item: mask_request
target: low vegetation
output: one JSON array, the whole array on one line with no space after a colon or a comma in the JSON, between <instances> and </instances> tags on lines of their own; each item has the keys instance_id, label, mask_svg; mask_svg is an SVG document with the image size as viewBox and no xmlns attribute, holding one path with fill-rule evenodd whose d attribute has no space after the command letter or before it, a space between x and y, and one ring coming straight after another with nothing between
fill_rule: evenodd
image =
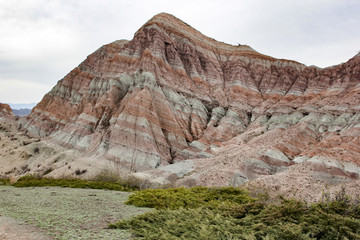
<instances>
[{"instance_id":1,"label":"low vegetation","mask_svg":"<svg viewBox=\"0 0 360 240\"><path fill-rule=\"evenodd\" d=\"M42 178L30 175L21 178L12 185L16 187L45 186L55 186L75 188L82 188L105 189L123 191L135 191L128 199L126 204L141 207L154 208L154 210L109 225L109 229L120 229L130 231L135 238L142 239L252 239L301 239L305 240L314 239L360 239L360 201L348 198L343 188L332 200L326 193L323 201L312 204L307 204L301 201L283 198L271 199L265 194L252 197L247 190L232 187L218 188L195 187L191 188L150 189L138 190L132 182L121 181L117 178L103 175L92 181L77 179L58 179ZM0 185L11 185L8 179L0 179Z\"/></svg>"},{"instance_id":2,"label":"low vegetation","mask_svg":"<svg viewBox=\"0 0 360 240\"><path fill-rule=\"evenodd\" d=\"M192 187L194 188L181 188L159 189L149 189L140 191L135 194L130 196L126 204L142 207L147 207L159 209L168 209L191 208L196 208L204 206L212 208L219 207L223 205L232 205L234 204L239 205L253 202L256 200L250 197L248 192L242 189L231 187L223 188Z\"/></svg>"},{"instance_id":3,"label":"low vegetation","mask_svg":"<svg viewBox=\"0 0 360 240\"><path fill-rule=\"evenodd\" d=\"M121 191L133 191L139 189L131 183L126 181L101 181L93 180L93 181L74 178L66 178L60 179L48 178L44 178L34 175L29 175L19 178L17 182L12 185L15 187L36 187L51 186L55 186L73 188L82 188L99 189L103 189Z\"/></svg>"},{"instance_id":4,"label":"low vegetation","mask_svg":"<svg viewBox=\"0 0 360 240\"><path fill-rule=\"evenodd\" d=\"M107 229L108 223L112 222L125 218L129 218L134 215L141 214L150 210L145 208L140 208L123 204L131 193L125 192L91 189L49 187L23 188L15 188L11 186L6 186L0 185L0 212L2 216L13 219L20 224L36 226L30 230L36 230L40 231L47 236L42 239L67 240L71 240L80 239L84 240L105 239L130 239L131 233L126 230L115 230ZM10 233L10 239L30 239L26 231L13 229L14 230L9 232L18 232L17 237L12 238ZM1 240L4 233L0 231Z\"/></svg>"},{"instance_id":5,"label":"low vegetation","mask_svg":"<svg viewBox=\"0 0 360 240\"><path fill-rule=\"evenodd\" d=\"M9 185L10 183L10 179L6 178L0 178L0 185Z\"/></svg>"},{"instance_id":6,"label":"low vegetation","mask_svg":"<svg viewBox=\"0 0 360 240\"><path fill-rule=\"evenodd\" d=\"M197 188L187 189L182 188L178 189L154 190L143 190L131 195L127 203L137 206L152 207L158 209L135 217L129 220L123 220L109 226L110 228L129 229L138 239L285 239L360 239L360 202L352 201L342 192L337 195L336 199L308 205L300 201L281 198L278 204L258 199L251 198L246 191L233 188Z\"/></svg>"}]
</instances>

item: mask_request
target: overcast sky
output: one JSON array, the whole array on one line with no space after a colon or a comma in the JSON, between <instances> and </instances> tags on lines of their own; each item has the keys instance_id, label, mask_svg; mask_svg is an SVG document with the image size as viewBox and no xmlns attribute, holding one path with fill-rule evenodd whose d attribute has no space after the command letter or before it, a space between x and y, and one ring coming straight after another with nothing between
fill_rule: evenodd
<instances>
[{"instance_id":1,"label":"overcast sky","mask_svg":"<svg viewBox=\"0 0 360 240\"><path fill-rule=\"evenodd\" d=\"M347 61L360 51L360 0L203 0L76 0L0 0L0 102L22 103L37 102L63 77L100 46L121 39L132 39L135 32L154 15L161 12L170 13L181 19L204 34L217 40L232 44L247 44L259 52L278 58L292 59L308 65L315 65L325 67Z\"/></svg>"}]
</instances>

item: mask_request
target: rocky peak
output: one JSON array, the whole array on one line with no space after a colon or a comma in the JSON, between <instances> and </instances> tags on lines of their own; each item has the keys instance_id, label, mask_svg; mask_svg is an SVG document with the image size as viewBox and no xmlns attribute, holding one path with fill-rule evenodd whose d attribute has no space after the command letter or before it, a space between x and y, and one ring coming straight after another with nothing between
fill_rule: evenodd
<instances>
[{"instance_id":1,"label":"rocky peak","mask_svg":"<svg viewBox=\"0 0 360 240\"><path fill-rule=\"evenodd\" d=\"M215 51L222 54L230 56L238 55L249 56L253 58L257 58L264 59L272 61L284 61L299 64L298 62L290 60L282 59L278 59L259 53L249 46L247 45L233 45L222 42L216 41L215 39L208 37L204 35L199 31L195 29L188 24L170 14L165 13L161 13L156 15L143 25L135 34L136 35L145 29L155 28L165 32L174 39L174 35L184 39L193 44L207 49L211 51Z\"/></svg>"},{"instance_id":2,"label":"rocky peak","mask_svg":"<svg viewBox=\"0 0 360 240\"><path fill-rule=\"evenodd\" d=\"M250 47L246 45L240 45L236 46L217 41L204 35L200 32L181 20L170 14L165 13L161 13L156 15L147 22L139 29L137 33L144 30L144 28L148 28L155 25L159 28L165 31L169 34L175 34L187 39L191 42L209 47L214 47L232 50L246 51L257 52Z\"/></svg>"},{"instance_id":3,"label":"rocky peak","mask_svg":"<svg viewBox=\"0 0 360 240\"><path fill-rule=\"evenodd\" d=\"M299 157L307 157L302 159L311 159L318 156L332 158L340 162L349 161L356 165L353 160L359 145L358 131L360 98L360 60L357 55L346 63L323 69L308 67L295 61L279 59L264 55L245 45L235 46L219 42L204 35L172 15L162 13L155 16L138 30L131 41L116 41L100 48L62 79L42 100L34 109L24 124L28 134L48 138L51 142L77 149L86 156L98 159L107 159L133 171L152 169L189 159L202 158L220 165L226 160L215 157L225 153L233 162L230 166L237 171L237 175L250 179L276 172L296 164L293 160ZM202 170L204 175L203 181L213 182L209 179L214 169L210 167L208 171ZM349 149L349 153L339 154L337 143L344 144L344 149ZM195 163L200 167L204 162L199 161ZM230 176L235 170L228 169Z\"/></svg>"}]
</instances>

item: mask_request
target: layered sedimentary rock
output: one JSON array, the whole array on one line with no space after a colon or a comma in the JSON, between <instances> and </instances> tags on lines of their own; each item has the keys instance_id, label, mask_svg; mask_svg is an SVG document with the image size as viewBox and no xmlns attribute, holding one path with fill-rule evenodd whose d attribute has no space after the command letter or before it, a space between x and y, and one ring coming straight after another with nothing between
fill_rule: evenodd
<instances>
[{"instance_id":1,"label":"layered sedimentary rock","mask_svg":"<svg viewBox=\"0 0 360 240\"><path fill-rule=\"evenodd\" d=\"M14 115L12 110L10 106L8 104L4 104L0 103L0 111L1 115L11 116Z\"/></svg>"},{"instance_id":2,"label":"layered sedimentary rock","mask_svg":"<svg viewBox=\"0 0 360 240\"><path fill-rule=\"evenodd\" d=\"M4 104L0 103L0 123L5 122L13 122L15 120L15 116L11 108L8 104Z\"/></svg>"},{"instance_id":3,"label":"layered sedimentary rock","mask_svg":"<svg viewBox=\"0 0 360 240\"><path fill-rule=\"evenodd\" d=\"M192 184L213 185L240 184L249 180L283 171L294 165L306 162L313 164L315 171L347 178L357 178L360 173L360 54L345 63L324 69L309 67L294 61L275 58L261 54L246 45L235 46L219 42L205 36L185 23L171 15L163 13L153 17L137 31L131 41L116 41L100 48L66 76L50 91L34 109L24 125L29 135L41 137L62 145L80 150L84 156L102 158L114 161L123 167L135 171L151 170L145 174L156 174Z\"/></svg>"}]
</instances>

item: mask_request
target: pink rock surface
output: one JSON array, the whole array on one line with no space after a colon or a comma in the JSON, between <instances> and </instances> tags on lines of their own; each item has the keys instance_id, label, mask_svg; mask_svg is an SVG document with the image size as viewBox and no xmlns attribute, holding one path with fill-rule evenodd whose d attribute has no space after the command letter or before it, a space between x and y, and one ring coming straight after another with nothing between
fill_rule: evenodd
<instances>
[{"instance_id":1,"label":"pink rock surface","mask_svg":"<svg viewBox=\"0 0 360 240\"><path fill-rule=\"evenodd\" d=\"M188 159L194 159L194 165L188 175L178 181L204 185L235 185L254 179L282 172L299 162L294 159L314 159L312 164L319 165L315 172L323 172L326 163L316 160L320 156L337 162L340 175L350 178L357 178L360 171L356 166L360 166L360 115L360 56L356 56L345 63L324 69L309 67L295 61L275 58L261 54L246 45L232 46L207 37L172 15L161 13L151 19L136 32L132 40L116 41L100 48L66 76L50 91L34 109L25 124L28 134L43 137L61 145L78 149L88 156L104 157L119 163L133 171L149 170ZM285 155L289 162L284 162L281 154Z\"/></svg>"}]
</instances>

